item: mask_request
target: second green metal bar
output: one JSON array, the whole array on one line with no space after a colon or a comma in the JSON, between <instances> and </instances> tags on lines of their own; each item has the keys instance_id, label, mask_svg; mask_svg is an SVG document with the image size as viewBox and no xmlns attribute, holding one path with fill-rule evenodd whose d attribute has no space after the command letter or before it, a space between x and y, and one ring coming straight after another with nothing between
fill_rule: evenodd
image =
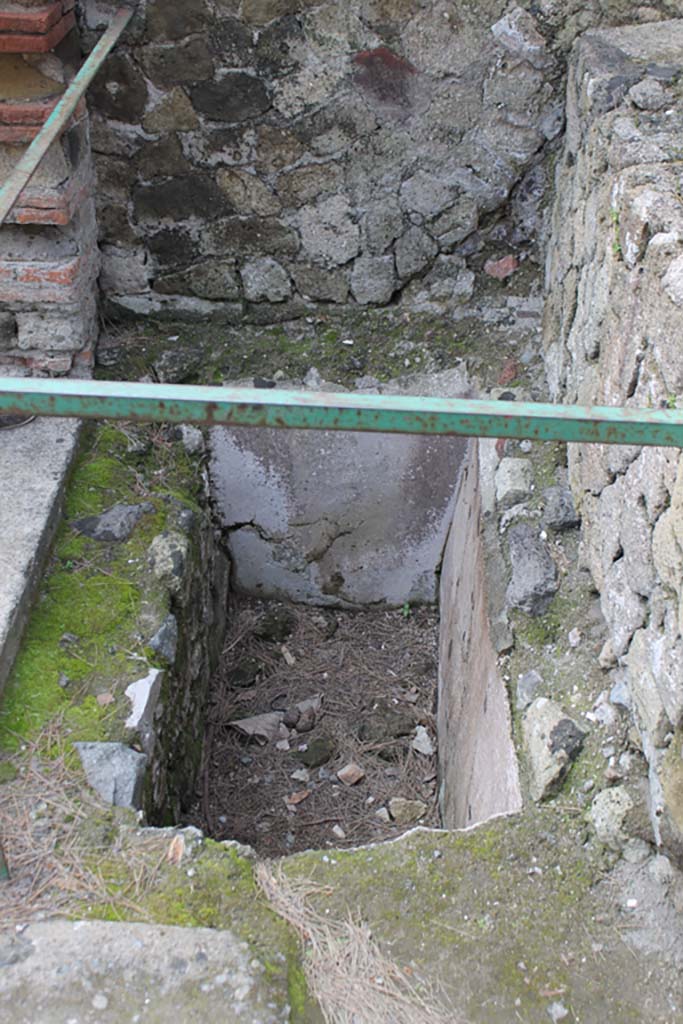
<instances>
[{"instance_id":1,"label":"second green metal bar","mask_svg":"<svg viewBox=\"0 0 683 1024\"><path fill-rule=\"evenodd\" d=\"M256 389L62 379L0 378L0 413L217 425L514 438L635 445L683 446L683 410L591 407L442 398Z\"/></svg>"}]
</instances>

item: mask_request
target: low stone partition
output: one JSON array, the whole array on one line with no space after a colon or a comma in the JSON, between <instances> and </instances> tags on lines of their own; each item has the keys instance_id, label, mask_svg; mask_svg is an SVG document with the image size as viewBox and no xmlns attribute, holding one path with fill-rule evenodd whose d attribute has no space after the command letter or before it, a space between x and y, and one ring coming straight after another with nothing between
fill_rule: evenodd
<instances>
[{"instance_id":1,"label":"low stone partition","mask_svg":"<svg viewBox=\"0 0 683 1024\"><path fill-rule=\"evenodd\" d=\"M683 322L683 218L681 165L683 20L586 33L573 50L569 71L566 140L556 171L556 193L546 271L545 360L552 396L556 401L657 408L676 408L683 392L683 362L680 345ZM683 857L683 519L683 463L676 449L571 445L569 459L571 484L583 520L583 561L598 589L610 637L600 656L610 686L631 709L649 767L650 811L656 839L669 851Z\"/></svg>"},{"instance_id":2,"label":"low stone partition","mask_svg":"<svg viewBox=\"0 0 683 1024\"><path fill-rule=\"evenodd\" d=\"M490 548L497 547L496 537L490 537L482 515L487 489L482 497L479 441L469 443L467 456L460 474L451 528L443 559L440 584L440 641L438 703L440 806L443 825L448 828L463 828L485 821L494 815L521 810L522 799L507 690L500 673L492 635L489 595Z\"/></svg>"}]
</instances>

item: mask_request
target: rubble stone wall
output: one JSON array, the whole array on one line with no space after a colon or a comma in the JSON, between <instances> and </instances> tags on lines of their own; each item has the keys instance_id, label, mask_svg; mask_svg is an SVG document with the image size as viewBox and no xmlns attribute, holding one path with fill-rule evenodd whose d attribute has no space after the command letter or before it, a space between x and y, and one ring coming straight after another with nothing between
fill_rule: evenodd
<instances>
[{"instance_id":1,"label":"rubble stone wall","mask_svg":"<svg viewBox=\"0 0 683 1024\"><path fill-rule=\"evenodd\" d=\"M556 170L556 193L546 270L545 357L552 397L558 401L657 408L678 407L683 393L683 173L681 169L683 20L586 34L574 49L569 66L566 142ZM624 682L649 768L652 825L660 842L683 855L683 466L678 449L570 445L570 480L583 518L583 558L598 590L610 637L600 657L610 685Z\"/></svg>"},{"instance_id":2,"label":"rubble stone wall","mask_svg":"<svg viewBox=\"0 0 683 1024\"><path fill-rule=\"evenodd\" d=\"M147 0L90 91L102 261L101 285L111 315L151 313L228 322L265 322L290 319L316 304L384 305L403 294L408 300L456 305L470 298L473 278L466 259L482 247L481 232L517 188L520 208L514 225L500 226L493 240L527 242L533 232L523 202L543 192L537 164L546 144L562 131L561 63L555 60L541 30L552 32L552 24L505 0L482 0L475 4L373 0ZM108 5L88 0L80 5L84 39L89 46L110 15Z\"/></svg>"}]
</instances>

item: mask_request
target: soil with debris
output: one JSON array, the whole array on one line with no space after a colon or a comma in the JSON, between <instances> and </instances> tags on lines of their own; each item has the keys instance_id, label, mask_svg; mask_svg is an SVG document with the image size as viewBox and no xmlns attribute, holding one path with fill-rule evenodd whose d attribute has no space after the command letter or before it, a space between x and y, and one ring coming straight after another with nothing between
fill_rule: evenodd
<instances>
[{"instance_id":1,"label":"soil with debris","mask_svg":"<svg viewBox=\"0 0 683 1024\"><path fill-rule=\"evenodd\" d=\"M206 733L203 770L196 802L187 820L218 840L233 839L250 845L269 858L311 848L355 846L396 836L417 824L438 826L435 719L438 647L438 612L433 608L345 611L235 598L222 663L214 681Z\"/></svg>"}]
</instances>

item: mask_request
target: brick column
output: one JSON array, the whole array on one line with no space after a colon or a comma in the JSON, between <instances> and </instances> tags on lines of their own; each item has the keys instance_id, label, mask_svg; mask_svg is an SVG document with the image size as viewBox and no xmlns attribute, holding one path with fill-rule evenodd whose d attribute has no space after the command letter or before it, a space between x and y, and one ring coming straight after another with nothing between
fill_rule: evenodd
<instances>
[{"instance_id":1,"label":"brick column","mask_svg":"<svg viewBox=\"0 0 683 1024\"><path fill-rule=\"evenodd\" d=\"M86 105L82 101L62 136L53 145L0 231L0 372L60 375L86 371L92 364L97 332L96 281L99 269L94 201L94 185ZM0 0L0 180L5 180L58 101L75 70L70 59L75 35L74 0L58 0L48 3L24 0L9 7Z\"/></svg>"}]
</instances>

